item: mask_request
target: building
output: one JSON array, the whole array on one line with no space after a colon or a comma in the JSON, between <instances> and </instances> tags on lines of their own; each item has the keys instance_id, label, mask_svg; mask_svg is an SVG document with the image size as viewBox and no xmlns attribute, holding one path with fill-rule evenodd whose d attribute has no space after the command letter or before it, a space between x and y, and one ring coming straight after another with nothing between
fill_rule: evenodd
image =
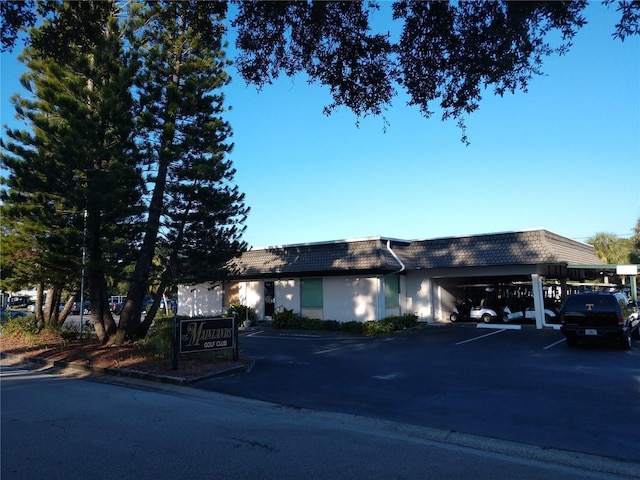
<instances>
[{"instance_id":1,"label":"building","mask_svg":"<svg viewBox=\"0 0 640 480\"><path fill-rule=\"evenodd\" d=\"M447 321L462 287L485 285L514 285L528 290L536 312L536 323L540 328L546 323L543 315L545 298L549 283L555 285L555 296L566 292L566 283L598 278L604 265L594 253L592 246L540 229L523 231L409 241L380 237L269 247L247 251L231 263L234 273L227 281L178 287L179 314L188 316L221 315L231 303L240 303L253 309L258 319L269 319L277 309L289 309L306 317L344 321L364 321L381 319L387 316L415 313L421 321Z\"/></svg>"}]
</instances>

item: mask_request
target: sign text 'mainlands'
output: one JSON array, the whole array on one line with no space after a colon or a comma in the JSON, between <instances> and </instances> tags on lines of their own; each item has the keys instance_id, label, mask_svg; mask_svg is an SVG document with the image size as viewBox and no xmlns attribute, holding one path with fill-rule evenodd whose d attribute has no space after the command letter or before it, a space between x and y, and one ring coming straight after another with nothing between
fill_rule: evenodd
<instances>
[{"instance_id":1,"label":"sign text 'mainlands'","mask_svg":"<svg viewBox=\"0 0 640 480\"><path fill-rule=\"evenodd\" d=\"M215 318L217 319L191 320L180 320L180 353L184 353L234 348L234 331L233 318Z\"/></svg>"}]
</instances>

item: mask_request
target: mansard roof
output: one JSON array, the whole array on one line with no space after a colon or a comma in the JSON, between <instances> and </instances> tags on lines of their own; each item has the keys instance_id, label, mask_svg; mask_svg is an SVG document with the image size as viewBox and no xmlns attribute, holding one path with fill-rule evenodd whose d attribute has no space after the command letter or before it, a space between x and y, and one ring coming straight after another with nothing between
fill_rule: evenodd
<instances>
[{"instance_id":1,"label":"mansard roof","mask_svg":"<svg viewBox=\"0 0 640 480\"><path fill-rule=\"evenodd\" d=\"M591 245L566 238L543 229L523 231L409 241L379 237L261 248L244 252L240 258L234 260L233 265L237 277L270 277L316 275L337 275L365 273L390 273L398 271L403 265L407 270L464 267L551 264L598 265L603 264L594 253Z\"/></svg>"}]
</instances>

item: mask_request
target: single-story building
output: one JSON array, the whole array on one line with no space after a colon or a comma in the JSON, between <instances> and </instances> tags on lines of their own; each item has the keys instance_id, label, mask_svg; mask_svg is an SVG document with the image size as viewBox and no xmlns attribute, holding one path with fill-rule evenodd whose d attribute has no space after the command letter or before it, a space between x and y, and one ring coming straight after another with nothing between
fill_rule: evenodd
<instances>
[{"instance_id":1,"label":"single-story building","mask_svg":"<svg viewBox=\"0 0 640 480\"><path fill-rule=\"evenodd\" d=\"M253 309L258 320L269 320L276 310L289 309L305 317L343 321L364 321L381 319L387 316L415 313L421 321L431 322L447 320L462 286L485 285L516 285L529 291L536 313L536 323L540 329L546 323L542 313L549 284L554 284L553 295L564 295L567 282L578 282L597 278L606 265L598 259L590 245L561 236L543 229L532 230L412 241L382 237L365 238L261 248L247 251L232 262L234 274L228 280L196 285L180 285L178 293L179 314L188 316L221 315L231 303L240 303Z\"/></svg>"}]
</instances>

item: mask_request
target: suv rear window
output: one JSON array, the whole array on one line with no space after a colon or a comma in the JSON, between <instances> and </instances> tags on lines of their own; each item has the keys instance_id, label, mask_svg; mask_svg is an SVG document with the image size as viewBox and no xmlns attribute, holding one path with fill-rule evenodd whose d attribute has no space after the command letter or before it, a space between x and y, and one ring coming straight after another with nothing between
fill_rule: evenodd
<instances>
[{"instance_id":1,"label":"suv rear window","mask_svg":"<svg viewBox=\"0 0 640 480\"><path fill-rule=\"evenodd\" d=\"M615 296L603 295L590 295L578 295L567 297L564 312L583 312L587 311L596 313L611 312L617 312L616 304L618 303Z\"/></svg>"}]
</instances>

